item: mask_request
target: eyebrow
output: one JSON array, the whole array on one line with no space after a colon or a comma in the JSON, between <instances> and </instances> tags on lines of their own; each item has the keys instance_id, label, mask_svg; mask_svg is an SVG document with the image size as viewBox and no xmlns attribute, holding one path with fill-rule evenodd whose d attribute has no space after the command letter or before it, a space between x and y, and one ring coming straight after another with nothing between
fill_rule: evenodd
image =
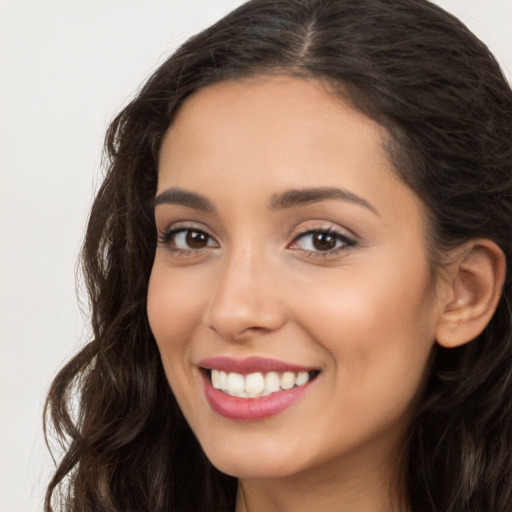
<instances>
[{"instance_id":1,"label":"eyebrow","mask_svg":"<svg viewBox=\"0 0 512 512\"><path fill-rule=\"evenodd\" d=\"M210 213L215 211L213 204L205 197L196 193L190 192L177 188L169 188L156 196L153 202L153 208L155 208L159 205L166 204L173 204L180 205Z\"/></svg>"},{"instance_id":2,"label":"eyebrow","mask_svg":"<svg viewBox=\"0 0 512 512\"><path fill-rule=\"evenodd\" d=\"M353 203L364 207L373 212L374 214L379 215L378 211L365 199L343 188L331 187L321 187L317 188L294 189L272 196L269 205L270 210L277 210L291 208L330 199L345 201Z\"/></svg>"},{"instance_id":3,"label":"eyebrow","mask_svg":"<svg viewBox=\"0 0 512 512\"><path fill-rule=\"evenodd\" d=\"M359 196L343 188L331 187L318 187L316 188L294 189L273 195L269 203L269 210L281 210L318 202L331 199L350 202L364 207L376 214L379 215L378 211L367 201ZM215 212L215 207L209 199L202 195L177 188L169 188L156 196L153 202L153 208L163 204L175 204L210 213Z\"/></svg>"}]
</instances>

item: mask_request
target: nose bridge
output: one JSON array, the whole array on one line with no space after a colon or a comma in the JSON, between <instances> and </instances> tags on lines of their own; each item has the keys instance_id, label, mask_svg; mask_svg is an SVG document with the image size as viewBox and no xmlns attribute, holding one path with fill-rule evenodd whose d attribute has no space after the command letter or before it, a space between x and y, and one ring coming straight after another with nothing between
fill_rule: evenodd
<instances>
[{"instance_id":1,"label":"nose bridge","mask_svg":"<svg viewBox=\"0 0 512 512\"><path fill-rule=\"evenodd\" d=\"M284 321L284 315L280 306L276 291L272 286L273 276L275 272L272 264L261 249L250 242L239 245L226 253L219 262L217 281L209 305L205 320L206 325L215 331L225 339L236 340L255 332L264 332L274 330L280 327Z\"/></svg>"}]
</instances>

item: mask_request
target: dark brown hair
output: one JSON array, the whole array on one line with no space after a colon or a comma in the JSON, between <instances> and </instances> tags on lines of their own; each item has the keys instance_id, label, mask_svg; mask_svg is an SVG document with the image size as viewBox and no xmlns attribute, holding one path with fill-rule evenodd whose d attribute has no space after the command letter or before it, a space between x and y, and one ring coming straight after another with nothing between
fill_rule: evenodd
<instances>
[{"instance_id":1,"label":"dark brown hair","mask_svg":"<svg viewBox=\"0 0 512 512\"><path fill-rule=\"evenodd\" d=\"M187 42L156 71L137 96L114 120L107 135L108 172L93 205L83 251L82 265L90 297L93 339L59 372L48 395L46 418L66 449L48 489L45 509L72 512L139 512L234 511L236 480L217 471L207 460L181 414L165 378L156 344L149 327L146 312L147 287L157 241L151 204L156 190L158 157L161 141L181 104L197 89L222 80L275 72L326 80L343 98L384 127L389 135L388 152L399 176L422 198L428 212L432 262L440 265L444 251L477 236L494 240L512 262L512 92L490 51L454 17L425 0L252 0ZM509 512L512 508L512 371L511 278L507 275L502 297L492 321L477 339L457 349L434 348L431 376L411 428L403 462L407 506L416 512Z\"/></svg>"}]
</instances>

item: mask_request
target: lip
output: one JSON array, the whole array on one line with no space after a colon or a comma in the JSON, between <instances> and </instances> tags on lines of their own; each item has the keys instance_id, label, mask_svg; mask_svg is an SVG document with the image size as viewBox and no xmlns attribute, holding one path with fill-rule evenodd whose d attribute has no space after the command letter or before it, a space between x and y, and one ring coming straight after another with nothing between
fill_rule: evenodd
<instances>
[{"instance_id":1,"label":"lip","mask_svg":"<svg viewBox=\"0 0 512 512\"><path fill-rule=\"evenodd\" d=\"M317 368L308 367L268 358L256 357L252 357L241 359L237 359L226 356L218 356L201 360L197 366L206 369L215 369L229 373L232 372L243 374L247 374L257 372L271 372L269 371L282 372L290 371L296 373L304 371L313 371Z\"/></svg>"},{"instance_id":2,"label":"lip","mask_svg":"<svg viewBox=\"0 0 512 512\"><path fill-rule=\"evenodd\" d=\"M311 385L316 380L311 380L304 385L281 391L265 396L253 398L241 398L231 396L213 387L206 369L214 369L227 372L233 372L244 374L259 372L263 373L272 371L281 372L290 371L294 372L309 371L316 369L271 359L255 357L243 359L236 359L221 356L205 359L198 364L203 384L203 389L207 400L212 409L219 415L231 420L250 421L257 421L277 415L300 401L309 390Z\"/></svg>"}]
</instances>

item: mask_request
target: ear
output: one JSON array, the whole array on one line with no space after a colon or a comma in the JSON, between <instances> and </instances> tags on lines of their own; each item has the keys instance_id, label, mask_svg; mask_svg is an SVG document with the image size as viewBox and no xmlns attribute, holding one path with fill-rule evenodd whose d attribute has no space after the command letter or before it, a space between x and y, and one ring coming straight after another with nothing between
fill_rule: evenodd
<instances>
[{"instance_id":1,"label":"ear","mask_svg":"<svg viewBox=\"0 0 512 512\"><path fill-rule=\"evenodd\" d=\"M474 239L463 246L456 259L447 270L448 275L442 285L448 287L447 293L442 295L446 298L436 328L436 340L443 347L450 348L462 345L476 338L484 329L492 318L500 299L505 278L506 268L505 256L499 246L489 239Z\"/></svg>"}]
</instances>

